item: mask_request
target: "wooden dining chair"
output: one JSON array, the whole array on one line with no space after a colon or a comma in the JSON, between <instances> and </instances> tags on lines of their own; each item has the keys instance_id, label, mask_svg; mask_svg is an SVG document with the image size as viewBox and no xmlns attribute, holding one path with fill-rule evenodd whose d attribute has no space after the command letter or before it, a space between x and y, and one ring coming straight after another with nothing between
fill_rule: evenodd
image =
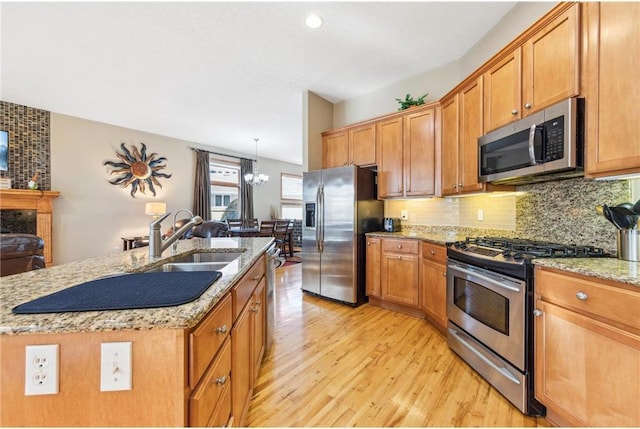
<instances>
[{"instance_id":1,"label":"wooden dining chair","mask_svg":"<svg viewBox=\"0 0 640 429\"><path fill-rule=\"evenodd\" d=\"M258 235L260 236L264 236L269 237L273 236L274 229L276 221L272 220L263 220L265 221L261 221Z\"/></svg>"},{"instance_id":2,"label":"wooden dining chair","mask_svg":"<svg viewBox=\"0 0 640 429\"><path fill-rule=\"evenodd\" d=\"M251 228L258 228L259 224L257 217L246 221L246 227Z\"/></svg>"},{"instance_id":3,"label":"wooden dining chair","mask_svg":"<svg viewBox=\"0 0 640 429\"><path fill-rule=\"evenodd\" d=\"M227 223L229 226L229 228L239 228L243 227L243 224L242 219L226 219Z\"/></svg>"},{"instance_id":4,"label":"wooden dining chair","mask_svg":"<svg viewBox=\"0 0 640 429\"><path fill-rule=\"evenodd\" d=\"M280 248L281 252L286 255L289 244L288 233L289 235L290 226L289 228L290 223L288 219L279 219L281 220L276 220L273 235L274 236L276 245Z\"/></svg>"}]
</instances>

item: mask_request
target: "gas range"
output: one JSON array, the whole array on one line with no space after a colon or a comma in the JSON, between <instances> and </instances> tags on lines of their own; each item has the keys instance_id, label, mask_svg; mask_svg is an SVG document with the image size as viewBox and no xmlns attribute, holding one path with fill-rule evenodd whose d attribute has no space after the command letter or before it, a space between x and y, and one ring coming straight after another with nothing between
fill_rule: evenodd
<instances>
[{"instance_id":1,"label":"gas range","mask_svg":"<svg viewBox=\"0 0 640 429\"><path fill-rule=\"evenodd\" d=\"M481 265L488 269L499 271L515 272L526 271L525 266L530 265L533 258L575 258L598 257L610 257L610 255L601 248L590 246L570 244L568 245L550 242L500 237L468 237L464 240L452 243L448 246L447 255L451 258ZM518 266L524 268L516 268Z\"/></svg>"}]
</instances>

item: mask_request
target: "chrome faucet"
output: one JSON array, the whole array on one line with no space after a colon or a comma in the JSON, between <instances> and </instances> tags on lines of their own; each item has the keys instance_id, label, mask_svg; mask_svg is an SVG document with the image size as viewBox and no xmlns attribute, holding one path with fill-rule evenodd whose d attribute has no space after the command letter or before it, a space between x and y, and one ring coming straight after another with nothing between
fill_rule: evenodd
<instances>
[{"instance_id":1,"label":"chrome faucet","mask_svg":"<svg viewBox=\"0 0 640 429\"><path fill-rule=\"evenodd\" d=\"M160 257L163 251L175 242L193 227L193 226L201 224L204 220L199 216L193 216L190 220L177 230L175 230L175 215L174 218L174 227L173 234L165 240L162 239L161 232L161 222L172 214L168 212L156 220L152 221L149 225L149 254L150 258L155 258Z\"/></svg>"}]
</instances>

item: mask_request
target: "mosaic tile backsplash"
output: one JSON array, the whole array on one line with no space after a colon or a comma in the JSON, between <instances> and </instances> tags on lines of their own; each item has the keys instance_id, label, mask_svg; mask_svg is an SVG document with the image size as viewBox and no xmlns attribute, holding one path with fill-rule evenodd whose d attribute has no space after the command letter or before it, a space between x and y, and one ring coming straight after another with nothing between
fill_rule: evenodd
<instances>
[{"instance_id":1,"label":"mosaic tile backsplash","mask_svg":"<svg viewBox=\"0 0 640 429\"><path fill-rule=\"evenodd\" d=\"M0 130L8 131L9 137L8 162L8 171L0 171L0 177L12 179L11 188L16 189L27 189L28 183L38 169L41 172L37 181L40 190L51 190L50 141L50 111L38 109L12 103L0 101Z\"/></svg>"}]
</instances>

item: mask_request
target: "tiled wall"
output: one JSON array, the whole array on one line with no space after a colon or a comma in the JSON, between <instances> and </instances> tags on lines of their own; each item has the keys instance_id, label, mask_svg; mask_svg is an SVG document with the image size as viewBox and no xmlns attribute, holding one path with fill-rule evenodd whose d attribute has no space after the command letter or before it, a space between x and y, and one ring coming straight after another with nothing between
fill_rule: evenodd
<instances>
[{"instance_id":1,"label":"tiled wall","mask_svg":"<svg viewBox=\"0 0 640 429\"><path fill-rule=\"evenodd\" d=\"M597 181L578 178L517 187L517 193L494 194L456 198L413 199L407 200L385 200L385 217L401 217L401 210L408 210L408 221L402 221L403 229L431 227L456 227L457 231L468 230L470 235L501 235L571 244L591 245L602 247L611 252L616 251L616 239L614 226L596 212L596 206L604 204L613 205L639 198L632 195L632 189L640 187L636 181L619 180L615 181ZM483 220L477 219L481 210ZM478 233L477 229L486 230Z\"/></svg>"},{"instance_id":2,"label":"tiled wall","mask_svg":"<svg viewBox=\"0 0 640 429\"><path fill-rule=\"evenodd\" d=\"M0 177L12 179L12 189L27 189L28 183L37 170L41 172L37 181L40 190L51 190L50 157L50 112L16 104L0 101L0 130L8 131L9 137L8 170L0 172Z\"/></svg>"}]
</instances>

